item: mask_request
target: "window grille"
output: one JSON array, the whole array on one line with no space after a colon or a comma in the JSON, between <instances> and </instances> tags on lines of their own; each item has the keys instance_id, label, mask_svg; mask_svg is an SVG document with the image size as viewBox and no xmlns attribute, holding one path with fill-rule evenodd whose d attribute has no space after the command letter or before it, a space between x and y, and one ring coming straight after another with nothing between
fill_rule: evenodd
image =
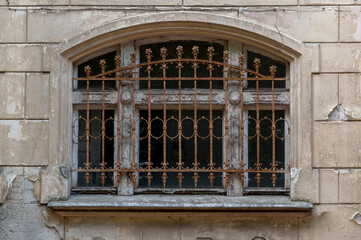
<instances>
[{"instance_id":1,"label":"window grille","mask_svg":"<svg viewBox=\"0 0 361 240\"><path fill-rule=\"evenodd\" d=\"M207 58L199 58L199 49L196 45L191 49L191 53L184 57L183 47L179 46L175 48L176 58L167 59L167 49L163 47L160 51L160 59L153 60L151 48L145 49L145 62L137 63L135 51L130 54L131 64L122 68L120 55L114 56L114 62L108 63L103 59L99 61L100 73L92 75L92 69L88 66L84 66L84 72L74 79L84 90L84 109L79 110L74 122L74 136L83 150L78 152L79 166L72 170L78 173L78 185L86 187L92 186L92 179L99 179L101 187L119 186L120 174L128 174L134 186L142 187L217 188L227 188L231 174L239 176L242 186L246 185L260 187L264 177L268 177L273 188L280 185L276 179L284 179L287 171L284 155L284 143L290 132L289 124L283 111L276 109L277 99L276 88L285 86L286 78L276 76L276 65L269 66L269 75L260 72L261 62L259 58L253 59L253 66L246 66L245 58L241 53L238 65L230 64L230 52L223 50L223 60L215 60L215 47L207 47ZM229 89L229 84L237 82L239 86L239 101L231 102ZM245 87L247 83L254 96L253 108L246 110ZM131 149L128 159L123 159L121 141L130 141ZM230 114L230 103L241 110L236 116ZM129 103L129 110L120 115L124 102ZM129 86L130 91L123 91L124 85ZM115 98L114 104L109 103L109 98ZM241 154L231 154L238 150ZM108 70L106 65L114 66ZM265 98L264 92L269 93ZM269 101L265 104L268 95ZM248 177L250 184L246 183ZM96 86L98 90L94 93Z\"/></svg>"}]
</instances>

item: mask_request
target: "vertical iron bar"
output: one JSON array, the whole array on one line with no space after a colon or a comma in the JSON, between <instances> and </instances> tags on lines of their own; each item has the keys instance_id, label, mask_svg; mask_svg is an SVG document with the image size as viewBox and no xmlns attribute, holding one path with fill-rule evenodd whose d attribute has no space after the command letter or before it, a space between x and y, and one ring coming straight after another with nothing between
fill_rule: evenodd
<instances>
[{"instance_id":1,"label":"vertical iron bar","mask_svg":"<svg viewBox=\"0 0 361 240\"><path fill-rule=\"evenodd\" d=\"M163 188L167 187L166 186L167 175L166 170L167 170L166 153L166 133L167 129L166 122L166 71L167 65L165 62L167 54L167 49L163 47L161 50L162 63L163 79L163 164L162 162L163 169L163 173L162 177L163 181Z\"/></svg>"},{"instance_id":2,"label":"vertical iron bar","mask_svg":"<svg viewBox=\"0 0 361 240\"><path fill-rule=\"evenodd\" d=\"M85 175L86 186L87 188L89 187L90 177L89 171L90 169L89 156L90 158L89 150L89 146L90 126L89 119L90 115L89 111L89 81L91 70L92 69L88 66L87 65L84 69L86 74L87 80L87 95L86 114L86 162L85 166L86 170Z\"/></svg>"},{"instance_id":3,"label":"vertical iron bar","mask_svg":"<svg viewBox=\"0 0 361 240\"><path fill-rule=\"evenodd\" d=\"M275 171L277 166L276 161L275 145L276 137L275 115L275 105L274 86L274 79L276 71L276 66L272 65L270 68L270 71L272 79L272 165L271 163L272 171L272 177L271 177L273 188L275 188L277 179Z\"/></svg>"},{"instance_id":4,"label":"vertical iron bar","mask_svg":"<svg viewBox=\"0 0 361 240\"><path fill-rule=\"evenodd\" d=\"M193 57L195 61L193 62L194 74L194 128L194 164L193 162L195 172L194 173L193 179L194 179L195 188L197 188L198 180L199 176L197 171L198 167L197 152L197 140L198 136L197 123L197 73L198 63L196 62L199 51L199 48L196 46L195 45L192 49L193 53Z\"/></svg>"},{"instance_id":5,"label":"vertical iron bar","mask_svg":"<svg viewBox=\"0 0 361 240\"><path fill-rule=\"evenodd\" d=\"M121 58L118 54L115 58L116 63L116 67L117 91L117 136L117 160L116 171L117 169L116 175L117 183L117 187L119 187L120 181L120 138L121 140L120 131L120 80L121 76L120 69Z\"/></svg>"},{"instance_id":6,"label":"vertical iron bar","mask_svg":"<svg viewBox=\"0 0 361 240\"><path fill-rule=\"evenodd\" d=\"M213 186L214 176L213 169L214 165L213 160L213 108L213 101L212 88L213 83L212 78L213 70L213 66L211 63L213 57L214 49L213 47L208 47L208 52L209 62L208 66L209 74L210 93L209 100L210 114L209 125L210 145L210 163L208 164L210 169L210 176L209 174L210 184L212 188Z\"/></svg>"},{"instance_id":7,"label":"vertical iron bar","mask_svg":"<svg viewBox=\"0 0 361 240\"><path fill-rule=\"evenodd\" d=\"M257 187L261 186L260 185L261 176L260 173L260 165L261 167L260 158L260 129L259 110L259 84L258 75L255 75L256 81L256 127L257 147L257 152L256 175ZM260 59L256 58L254 61L254 66L257 74L259 71L260 63Z\"/></svg>"},{"instance_id":8,"label":"vertical iron bar","mask_svg":"<svg viewBox=\"0 0 361 240\"><path fill-rule=\"evenodd\" d=\"M105 179L105 145L104 147L105 143L105 77L104 75L105 71L105 67L106 61L104 60L100 60L100 64L102 75L103 73L102 80L102 108L101 127L101 165L100 163L101 169L101 179L102 187L104 187Z\"/></svg>"},{"instance_id":9,"label":"vertical iron bar","mask_svg":"<svg viewBox=\"0 0 361 240\"><path fill-rule=\"evenodd\" d=\"M179 91L178 96L178 142L178 152L179 150L178 159L178 169L181 170L182 168L183 163L182 162L182 141L181 143L182 137L182 133L181 104L181 80L179 80L178 83L178 87ZM183 68L181 60L182 58L183 51L183 47L182 46L178 46L176 50L177 50L177 53L179 61L177 66L178 70L178 77L181 78L182 74L182 68ZM181 188L182 184L182 180L183 178L182 173L183 172L179 171L177 176L179 184L179 188Z\"/></svg>"},{"instance_id":10,"label":"vertical iron bar","mask_svg":"<svg viewBox=\"0 0 361 240\"><path fill-rule=\"evenodd\" d=\"M243 97L243 93L244 79L243 81L244 75L244 66L245 60L243 55L241 53L239 56L239 63L241 68L242 68L240 72L241 85L240 87L241 97L240 101L241 107L241 119L240 117L241 123L241 180L242 188L244 188L245 176L245 170L244 151L244 108Z\"/></svg>"},{"instance_id":11,"label":"vertical iron bar","mask_svg":"<svg viewBox=\"0 0 361 240\"><path fill-rule=\"evenodd\" d=\"M135 135L136 127L135 116L136 112L135 107L135 86L136 64L136 52L132 51L130 55L131 55L132 63L132 81L133 85L132 88L133 92L132 97L132 115L133 113L132 120L132 164L131 163L132 169L132 178L133 186L137 185L136 184L136 170L135 151L135 140L136 136Z\"/></svg>"},{"instance_id":12,"label":"vertical iron bar","mask_svg":"<svg viewBox=\"0 0 361 240\"><path fill-rule=\"evenodd\" d=\"M151 86L151 70L152 70L150 62L151 62L151 57L152 50L150 49L146 49L146 55L148 64L147 68L148 78L148 122L147 126L148 142L148 161L147 166L148 170L150 170L152 165L151 158L151 96L150 92ZM152 175L150 171L148 171L147 176L148 187L150 188L151 184Z\"/></svg>"}]
</instances>

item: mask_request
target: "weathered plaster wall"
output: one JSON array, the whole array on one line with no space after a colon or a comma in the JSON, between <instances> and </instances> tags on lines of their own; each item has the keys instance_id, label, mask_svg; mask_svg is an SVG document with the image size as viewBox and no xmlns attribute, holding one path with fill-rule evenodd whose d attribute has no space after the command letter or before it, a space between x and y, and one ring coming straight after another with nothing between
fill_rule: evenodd
<instances>
[{"instance_id":1,"label":"weathered plaster wall","mask_svg":"<svg viewBox=\"0 0 361 240\"><path fill-rule=\"evenodd\" d=\"M92 218L88 219L84 219L75 217L70 220L67 235L71 239L75 239L81 234L87 239L92 239L92 237L100 237L99 239L170 239L168 240L207 238L216 239L241 240L252 239L257 236L272 240L281 239L288 240L297 239L298 218L294 218L286 219L278 217L249 217L242 218L238 217L211 219L208 217L169 217L167 218L155 216L151 217L139 217L117 218L106 217L101 219ZM96 226L106 223L106 227L99 230Z\"/></svg>"},{"instance_id":2,"label":"weathered plaster wall","mask_svg":"<svg viewBox=\"0 0 361 240\"><path fill-rule=\"evenodd\" d=\"M103 0L0 0L0 205L0 239L195 239L199 237L210 237L214 239L251 239L256 236L272 239L306 239L319 240L359 239L361 235L361 103L361 0L233 0L229 1L213 0L153 0L143 1ZM67 136L63 115L69 114L61 108L61 102L68 101L63 95L67 85L61 81L68 73L64 62L60 60L61 46L66 46L75 36L80 36L77 41L87 40L91 29L129 17L141 18L148 13L165 14L170 12L209 13L222 25L222 16L245 21L271 30L279 34L277 42L289 41L284 37L303 43L297 46L301 55L296 66L297 80L291 88L291 93L299 96L291 103L298 117L294 127L293 150L298 159L292 159L291 198L309 200L316 205L310 218L245 217L241 218L221 218L168 217L144 218L133 216L123 217L60 217L48 211L45 204L52 199L65 198L69 195L70 184L66 175L60 172L59 167L69 165L69 149L61 143L62 135Z\"/></svg>"}]
</instances>

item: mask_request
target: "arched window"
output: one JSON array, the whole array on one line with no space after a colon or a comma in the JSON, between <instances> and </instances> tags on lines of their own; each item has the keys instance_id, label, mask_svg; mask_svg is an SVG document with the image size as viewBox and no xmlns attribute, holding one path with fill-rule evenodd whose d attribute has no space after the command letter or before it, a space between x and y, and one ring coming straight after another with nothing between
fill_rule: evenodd
<instances>
[{"instance_id":1,"label":"arched window","mask_svg":"<svg viewBox=\"0 0 361 240\"><path fill-rule=\"evenodd\" d=\"M287 62L258 49L242 45L235 52L227 41L207 39L183 39L176 37L161 41L152 39L136 41L133 53L124 46L117 46L100 51L74 64L73 111L74 115L73 134L73 191L98 190L120 191L125 188L140 192L155 191L212 191L221 192L239 185L237 191L251 192L284 190L288 188L289 137L289 67Z\"/></svg>"}]
</instances>

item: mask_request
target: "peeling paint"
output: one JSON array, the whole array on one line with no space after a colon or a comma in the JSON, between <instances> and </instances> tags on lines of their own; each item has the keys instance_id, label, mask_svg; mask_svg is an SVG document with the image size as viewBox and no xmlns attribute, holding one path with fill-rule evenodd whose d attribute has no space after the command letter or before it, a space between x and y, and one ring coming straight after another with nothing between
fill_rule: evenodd
<instances>
[{"instance_id":1,"label":"peeling paint","mask_svg":"<svg viewBox=\"0 0 361 240\"><path fill-rule=\"evenodd\" d=\"M360 225L361 225L361 216L360 212L357 212L351 219L351 220Z\"/></svg>"},{"instance_id":2,"label":"peeling paint","mask_svg":"<svg viewBox=\"0 0 361 240\"><path fill-rule=\"evenodd\" d=\"M303 169L301 168L291 168L291 179L295 181L297 181L297 179L301 170Z\"/></svg>"},{"instance_id":3,"label":"peeling paint","mask_svg":"<svg viewBox=\"0 0 361 240\"><path fill-rule=\"evenodd\" d=\"M345 121L349 120L350 117L346 110L343 106L342 104L338 104L329 114L328 117L328 121Z\"/></svg>"},{"instance_id":4,"label":"peeling paint","mask_svg":"<svg viewBox=\"0 0 361 240\"><path fill-rule=\"evenodd\" d=\"M24 174L28 180L34 183L33 190L34 195L37 201L40 202L41 188L41 181L40 172L41 168L39 167L33 168L33 167L31 168L24 168Z\"/></svg>"},{"instance_id":5,"label":"peeling paint","mask_svg":"<svg viewBox=\"0 0 361 240\"><path fill-rule=\"evenodd\" d=\"M63 228L64 230L62 218L56 215L49 213L49 211L47 210L43 210L42 213L43 216L45 221L44 222L46 226L50 228L55 230L60 239L64 239L64 233Z\"/></svg>"},{"instance_id":6,"label":"peeling paint","mask_svg":"<svg viewBox=\"0 0 361 240\"><path fill-rule=\"evenodd\" d=\"M22 126L20 123L20 121L14 120L2 120L0 123L2 125L7 126L9 127L8 134L8 138L11 139L19 141L23 140L27 140L27 137L23 136L22 131Z\"/></svg>"},{"instance_id":7,"label":"peeling paint","mask_svg":"<svg viewBox=\"0 0 361 240\"><path fill-rule=\"evenodd\" d=\"M325 210L315 209L314 212L316 215L316 216L320 217L323 216L328 212Z\"/></svg>"},{"instance_id":8,"label":"peeling paint","mask_svg":"<svg viewBox=\"0 0 361 240\"><path fill-rule=\"evenodd\" d=\"M4 203L6 198L9 193L9 191L12 186L12 184L15 179L19 174L15 170L6 168L1 172L0 173L0 203Z\"/></svg>"},{"instance_id":9,"label":"peeling paint","mask_svg":"<svg viewBox=\"0 0 361 240\"><path fill-rule=\"evenodd\" d=\"M339 170L338 170L340 174L346 174L351 172L355 170L347 169L341 169Z\"/></svg>"},{"instance_id":10,"label":"peeling paint","mask_svg":"<svg viewBox=\"0 0 361 240\"><path fill-rule=\"evenodd\" d=\"M67 186L67 179L63 178L63 177L60 172L59 168L55 167L53 168L48 168L44 170L42 170L41 175L41 203L47 203L49 200L54 199L66 199L67 194L68 190Z\"/></svg>"},{"instance_id":11,"label":"peeling paint","mask_svg":"<svg viewBox=\"0 0 361 240\"><path fill-rule=\"evenodd\" d=\"M353 38L356 39L360 39L361 35L361 16L359 16L356 18L354 13L353 12L353 16L355 28L356 30L354 34L353 33Z\"/></svg>"},{"instance_id":12,"label":"peeling paint","mask_svg":"<svg viewBox=\"0 0 361 240\"><path fill-rule=\"evenodd\" d=\"M7 114L11 115L16 114L20 111L20 107L21 103L20 101L15 101L17 102L11 101L10 98L7 104Z\"/></svg>"}]
</instances>

